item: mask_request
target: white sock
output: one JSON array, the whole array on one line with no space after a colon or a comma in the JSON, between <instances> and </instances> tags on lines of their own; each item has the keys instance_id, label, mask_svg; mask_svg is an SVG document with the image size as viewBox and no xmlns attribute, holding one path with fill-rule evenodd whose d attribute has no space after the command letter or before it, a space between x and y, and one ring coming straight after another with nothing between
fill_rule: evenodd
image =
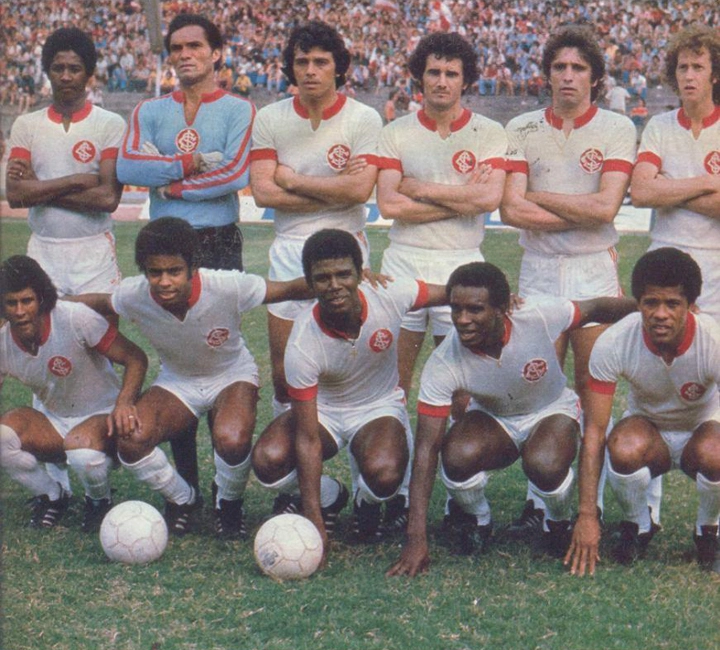
<instances>
[{"instance_id":1,"label":"white sock","mask_svg":"<svg viewBox=\"0 0 720 650\"><path fill-rule=\"evenodd\" d=\"M659 524L660 522L660 512L663 489L663 478L661 474L651 480L647 493L647 504L651 509L651 517L654 523Z\"/></svg>"},{"instance_id":2,"label":"white sock","mask_svg":"<svg viewBox=\"0 0 720 650\"><path fill-rule=\"evenodd\" d=\"M93 500L107 499L111 497L109 478L109 473L112 463L109 457L103 452L86 448L67 450L66 453L68 463L78 477L85 490L85 494Z\"/></svg>"},{"instance_id":3,"label":"white sock","mask_svg":"<svg viewBox=\"0 0 720 650\"><path fill-rule=\"evenodd\" d=\"M529 484L534 496L533 500L537 502L539 500L543 503L546 516L543 521L543 528L546 532L550 530L547 526L547 520L558 521L570 520L572 514L572 510L571 506L573 493L574 473L572 468L569 468L567 475L559 487L552 491L547 492L540 489L531 482Z\"/></svg>"},{"instance_id":4,"label":"white sock","mask_svg":"<svg viewBox=\"0 0 720 650\"><path fill-rule=\"evenodd\" d=\"M482 471L471 477L467 480L461 483L450 480L445 473L444 468L441 468L441 477L449 495L453 498L463 511L476 516L478 525L488 525L491 521L491 514L490 507L485 495L484 489L488 482L489 477L487 472Z\"/></svg>"},{"instance_id":5,"label":"white sock","mask_svg":"<svg viewBox=\"0 0 720 650\"><path fill-rule=\"evenodd\" d=\"M651 527L651 520L647 503L647 490L652 478L649 467L644 467L629 475L620 474L615 471L610 462L608 468L608 480L621 508L623 520L631 521L638 524L639 533L649 532Z\"/></svg>"},{"instance_id":6,"label":"white sock","mask_svg":"<svg viewBox=\"0 0 720 650\"><path fill-rule=\"evenodd\" d=\"M66 463L46 463L46 470L49 476L55 481L59 483L63 490L68 494L72 494L69 475Z\"/></svg>"},{"instance_id":7,"label":"white sock","mask_svg":"<svg viewBox=\"0 0 720 650\"><path fill-rule=\"evenodd\" d=\"M357 481L357 490L355 496L355 500L358 505L363 502L372 503L381 503L395 496L396 492L388 497L381 497L375 494L367 484L361 473L359 473Z\"/></svg>"},{"instance_id":8,"label":"white sock","mask_svg":"<svg viewBox=\"0 0 720 650\"><path fill-rule=\"evenodd\" d=\"M148 485L151 489L160 493L166 500L179 505L191 503L194 498L194 492L190 486L171 465L163 451L157 446L151 453L135 463L126 463L121 457L119 462L134 475L136 479Z\"/></svg>"},{"instance_id":9,"label":"white sock","mask_svg":"<svg viewBox=\"0 0 720 650\"><path fill-rule=\"evenodd\" d=\"M34 496L47 495L50 500L57 500L61 495L61 486L57 481L50 477L44 464L39 463L33 455L21 449L21 442L15 430L6 425L0 425L0 467L14 480L29 490Z\"/></svg>"},{"instance_id":10,"label":"white sock","mask_svg":"<svg viewBox=\"0 0 720 650\"><path fill-rule=\"evenodd\" d=\"M251 457L250 453L239 465L232 466L228 464L219 456L217 452L214 452L214 459L216 471L215 480L217 487L216 508L221 498L227 501L234 501L242 498L248 481L251 469Z\"/></svg>"},{"instance_id":11,"label":"white sock","mask_svg":"<svg viewBox=\"0 0 720 650\"><path fill-rule=\"evenodd\" d=\"M258 482L264 487L275 492L283 494L299 494L299 487L297 474L297 470L292 470L291 472L274 483L264 483L258 479Z\"/></svg>"},{"instance_id":12,"label":"white sock","mask_svg":"<svg viewBox=\"0 0 720 650\"><path fill-rule=\"evenodd\" d=\"M290 402L279 402L275 396L272 400L273 420L279 416L292 408Z\"/></svg>"},{"instance_id":13,"label":"white sock","mask_svg":"<svg viewBox=\"0 0 720 650\"><path fill-rule=\"evenodd\" d=\"M708 480L705 476L698 472L696 476L696 485L699 498L699 502L696 527L697 535L701 534L700 526L717 526L720 519L720 481L714 482Z\"/></svg>"},{"instance_id":14,"label":"white sock","mask_svg":"<svg viewBox=\"0 0 720 650\"><path fill-rule=\"evenodd\" d=\"M320 503L323 508L328 507L334 503L337 499L341 489L340 483L336 480L324 474L321 475L320 488Z\"/></svg>"}]
</instances>

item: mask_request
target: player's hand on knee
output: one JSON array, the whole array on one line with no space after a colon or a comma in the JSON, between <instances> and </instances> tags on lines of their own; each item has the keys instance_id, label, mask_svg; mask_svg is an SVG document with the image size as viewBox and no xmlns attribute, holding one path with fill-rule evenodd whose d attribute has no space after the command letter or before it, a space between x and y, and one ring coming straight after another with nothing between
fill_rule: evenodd
<instances>
[{"instance_id":1,"label":"player's hand on knee","mask_svg":"<svg viewBox=\"0 0 720 650\"><path fill-rule=\"evenodd\" d=\"M133 434L142 432L142 425L135 404L129 405L117 405L113 411L108 417L108 437L115 435L121 438L130 438Z\"/></svg>"}]
</instances>

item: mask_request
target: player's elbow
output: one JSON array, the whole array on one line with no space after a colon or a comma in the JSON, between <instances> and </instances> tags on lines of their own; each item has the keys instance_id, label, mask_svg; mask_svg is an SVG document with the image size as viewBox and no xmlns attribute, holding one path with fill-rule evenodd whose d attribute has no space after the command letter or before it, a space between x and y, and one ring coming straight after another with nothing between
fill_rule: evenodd
<instances>
[{"instance_id":1,"label":"player's elbow","mask_svg":"<svg viewBox=\"0 0 720 650\"><path fill-rule=\"evenodd\" d=\"M508 226L521 228L521 222L518 217L518 212L515 205L509 200L501 200L499 207L499 212L502 223Z\"/></svg>"},{"instance_id":2,"label":"player's elbow","mask_svg":"<svg viewBox=\"0 0 720 650\"><path fill-rule=\"evenodd\" d=\"M633 206L638 208L653 207L652 200L652 193L640 184L633 183L630 188L630 197Z\"/></svg>"}]
</instances>

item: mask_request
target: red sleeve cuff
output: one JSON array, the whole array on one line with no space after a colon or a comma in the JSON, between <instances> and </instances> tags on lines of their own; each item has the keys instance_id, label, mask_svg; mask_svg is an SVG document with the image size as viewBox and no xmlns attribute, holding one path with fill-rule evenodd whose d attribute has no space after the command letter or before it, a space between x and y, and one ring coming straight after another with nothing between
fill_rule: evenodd
<instances>
[{"instance_id":1,"label":"red sleeve cuff","mask_svg":"<svg viewBox=\"0 0 720 650\"><path fill-rule=\"evenodd\" d=\"M249 157L251 162L262 160L269 160L276 161L278 160L277 151L273 149L255 149L250 152Z\"/></svg>"},{"instance_id":2,"label":"red sleeve cuff","mask_svg":"<svg viewBox=\"0 0 720 650\"><path fill-rule=\"evenodd\" d=\"M416 297L415 301L410 311L416 310L425 307L428 301L429 295L429 290L427 284L421 280L417 280L418 288L418 293Z\"/></svg>"},{"instance_id":3,"label":"red sleeve cuff","mask_svg":"<svg viewBox=\"0 0 720 650\"><path fill-rule=\"evenodd\" d=\"M403 171L401 160L393 158L379 156L377 157L378 165L378 169L392 169L398 171L402 173Z\"/></svg>"},{"instance_id":4,"label":"red sleeve cuff","mask_svg":"<svg viewBox=\"0 0 720 650\"><path fill-rule=\"evenodd\" d=\"M103 355L107 352L116 339L119 333L115 325L109 325L109 326L105 334L102 338L93 348Z\"/></svg>"},{"instance_id":5,"label":"red sleeve cuff","mask_svg":"<svg viewBox=\"0 0 720 650\"><path fill-rule=\"evenodd\" d=\"M171 185L166 186L165 195L168 197L177 199L182 198L182 183L178 181L170 184Z\"/></svg>"},{"instance_id":6,"label":"red sleeve cuff","mask_svg":"<svg viewBox=\"0 0 720 650\"><path fill-rule=\"evenodd\" d=\"M372 165L379 168L380 164L380 160L378 156L373 154L365 154L360 156L360 158L364 159L368 165Z\"/></svg>"},{"instance_id":7,"label":"red sleeve cuff","mask_svg":"<svg viewBox=\"0 0 720 650\"><path fill-rule=\"evenodd\" d=\"M624 160L615 159L611 159L604 162L602 170L604 174L604 172L622 172L628 175L632 173L633 168L633 164L629 162Z\"/></svg>"},{"instance_id":8,"label":"red sleeve cuff","mask_svg":"<svg viewBox=\"0 0 720 650\"><path fill-rule=\"evenodd\" d=\"M109 160L117 160L119 153L119 147L113 147L104 150L101 152L100 161Z\"/></svg>"},{"instance_id":9,"label":"red sleeve cuff","mask_svg":"<svg viewBox=\"0 0 720 650\"><path fill-rule=\"evenodd\" d=\"M30 151L24 148L18 147L13 147L10 151L9 155L9 159L16 159L31 160L31 155Z\"/></svg>"},{"instance_id":10,"label":"red sleeve cuff","mask_svg":"<svg viewBox=\"0 0 720 650\"><path fill-rule=\"evenodd\" d=\"M317 385L307 388L296 388L289 386L288 389L288 393L291 399L298 401L309 401L313 399L317 396L318 389Z\"/></svg>"},{"instance_id":11,"label":"red sleeve cuff","mask_svg":"<svg viewBox=\"0 0 720 650\"><path fill-rule=\"evenodd\" d=\"M491 168L501 170L506 170L508 162L506 159L499 157L491 158L481 161L478 165L489 165Z\"/></svg>"},{"instance_id":12,"label":"red sleeve cuff","mask_svg":"<svg viewBox=\"0 0 720 650\"><path fill-rule=\"evenodd\" d=\"M651 164L660 169L662 168L662 163L661 158L657 155L649 151L645 151L638 155L636 163L646 162Z\"/></svg>"},{"instance_id":13,"label":"red sleeve cuff","mask_svg":"<svg viewBox=\"0 0 720 650\"><path fill-rule=\"evenodd\" d=\"M588 381L588 387L591 391L599 394L608 395L614 395L616 388L616 382L607 382L598 380L592 377L590 377Z\"/></svg>"},{"instance_id":14,"label":"red sleeve cuff","mask_svg":"<svg viewBox=\"0 0 720 650\"><path fill-rule=\"evenodd\" d=\"M441 406L435 406L419 401L417 402L417 411L419 415L421 415L438 418L446 418L450 416L451 410L451 405Z\"/></svg>"},{"instance_id":15,"label":"red sleeve cuff","mask_svg":"<svg viewBox=\"0 0 720 650\"><path fill-rule=\"evenodd\" d=\"M529 174L529 167L527 161L517 160L506 160L505 165L505 170L509 173L521 173L527 175Z\"/></svg>"}]
</instances>

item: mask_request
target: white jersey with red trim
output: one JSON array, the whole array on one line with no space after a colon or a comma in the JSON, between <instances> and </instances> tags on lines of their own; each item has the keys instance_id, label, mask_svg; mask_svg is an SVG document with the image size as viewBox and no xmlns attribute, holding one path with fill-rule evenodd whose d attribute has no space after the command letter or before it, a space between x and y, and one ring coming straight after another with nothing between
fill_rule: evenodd
<instances>
[{"instance_id":1,"label":"white jersey with red trim","mask_svg":"<svg viewBox=\"0 0 720 650\"><path fill-rule=\"evenodd\" d=\"M436 123L422 111L406 115L385 126L381 133L378 151L379 169L394 169L406 176L423 181L448 185L465 185L469 176L482 164L488 164L494 168L503 168L507 144L505 133L501 124L464 108L462 115L451 125L451 131L447 139L438 135ZM482 214L458 217L422 224L406 223L395 219L388 234L391 242L428 249L478 249L482 243L484 234L484 220Z\"/></svg>"},{"instance_id":2,"label":"white jersey with red trim","mask_svg":"<svg viewBox=\"0 0 720 650\"><path fill-rule=\"evenodd\" d=\"M125 121L118 115L86 102L83 108L72 116L68 132L63 128L62 115L51 106L38 111L18 116L12 127L10 139L10 159L19 158L29 162L38 180L44 181L74 174L98 174L101 160L116 159L125 129ZM111 230L112 224L110 213L96 211L84 212L48 205L37 205L29 208L28 222L32 231L39 236L58 239L88 237Z\"/></svg>"},{"instance_id":3,"label":"white jersey with red trim","mask_svg":"<svg viewBox=\"0 0 720 650\"><path fill-rule=\"evenodd\" d=\"M157 303L150 293L148 281L143 275L124 279L112 296L112 306L119 315L135 323L157 351L165 370L177 376L206 377L221 374L236 364L246 344L240 330L242 314L263 303L267 290L266 282L262 277L236 271L211 270L202 268L193 276L189 310L182 321Z\"/></svg>"},{"instance_id":4,"label":"white jersey with red trim","mask_svg":"<svg viewBox=\"0 0 720 650\"><path fill-rule=\"evenodd\" d=\"M427 299L427 285L420 281L396 281L386 288L375 290L365 283L359 290L362 307L362 324L359 336L354 340L345 337L323 324L317 304L307 309L295 320L285 353L285 372L290 396L297 400L307 400L317 396L318 405L336 408L351 408L367 406L378 400L384 400L395 391L400 391L397 363L397 341L403 316L409 310L425 306Z\"/></svg>"},{"instance_id":5,"label":"white jersey with red trim","mask_svg":"<svg viewBox=\"0 0 720 650\"><path fill-rule=\"evenodd\" d=\"M6 323L0 330L0 379L11 376L30 388L36 397L48 411L59 417L78 417L89 416L99 412L111 412L120 389L120 382L110 362L103 354L117 337L117 329L101 316L83 304L59 301L50 313L43 316L41 344L36 355L31 354L12 334L10 325Z\"/></svg>"},{"instance_id":6,"label":"white jersey with red trim","mask_svg":"<svg viewBox=\"0 0 720 650\"><path fill-rule=\"evenodd\" d=\"M707 174L720 176L720 106L717 106L712 114L704 120L703 127L697 139L693 135L687 115L680 109L653 116L644 129L638 154L638 162L651 162L664 177L672 179L699 177ZM651 239L655 245L720 249L720 221L680 206L657 208L654 224L651 230Z\"/></svg>"},{"instance_id":7,"label":"white jersey with red trim","mask_svg":"<svg viewBox=\"0 0 720 650\"><path fill-rule=\"evenodd\" d=\"M602 393L612 393L618 381L623 377L629 384L627 413L646 417L662 430L691 431L705 421L712 419L718 408L718 386L720 382L720 327L711 316L689 313L685 336L671 365L666 363L643 330L641 315L635 312L608 328L597 340L592 351L589 364L591 390Z\"/></svg>"},{"instance_id":8,"label":"white jersey with red trim","mask_svg":"<svg viewBox=\"0 0 720 650\"><path fill-rule=\"evenodd\" d=\"M453 393L458 390L467 391L482 408L499 416L513 416L533 413L558 399L567 386L567 380L557 358L555 342L559 335L574 326L581 315L574 302L564 299L544 299L529 302L506 318L503 345L499 359L472 351L462 345L454 327L430 356L423 369L418 400L418 413L443 417L449 416Z\"/></svg>"},{"instance_id":9,"label":"white jersey with red trim","mask_svg":"<svg viewBox=\"0 0 720 650\"><path fill-rule=\"evenodd\" d=\"M509 141L507 167L508 173L522 173L528 176L528 191L541 191L566 194L591 194L599 191L603 173L617 171L631 175L635 156L637 132L631 120L625 116L592 106L585 114L575 120L573 129L567 137L563 133L562 122L550 108L526 113L511 120L506 127ZM541 254L579 254L599 252L614 246L620 237L611 223L590 227L584 227L558 232L522 230L519 243L525 248Z\"/></svg>"},{"instance_id":10,"label":"white jersey with red trim","mask_svg":"<svg viewBox=\"0 0 720 650\"><path fill-rule=\"evenodd\" d=\"M370 164L376 164L377 143L382 124L379 114L372 108L339 93L336 103L324 111L322 120L317 129L313 130L309 116L297 97L291 98L268 105L259 110L253 127L251 160L274 160L293 169L298 174L320 177L333 176L342 173L351 157L364 156ZM364 231L366 219L364 203L341 206L334 206L310 213L275 211L274 224L276 233L300 237L306 237L323 228L336 228L350 232Z\"/></svg>"}]
</instances>

